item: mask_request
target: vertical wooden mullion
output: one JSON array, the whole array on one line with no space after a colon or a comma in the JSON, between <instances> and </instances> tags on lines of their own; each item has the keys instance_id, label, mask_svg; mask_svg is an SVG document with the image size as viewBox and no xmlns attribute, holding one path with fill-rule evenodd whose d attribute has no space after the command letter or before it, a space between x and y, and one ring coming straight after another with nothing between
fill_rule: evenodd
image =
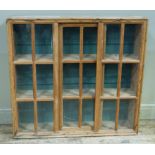
<instances>
[{"instance_id":1,"label":"vertical wooden mullion","mask_svg":"<svg viewBox=\"0 0 155 155\"><path fill-rule=\"evenodd\" d=\"M9 70L10 74L10 83L11 99L12 115L13 119L12 117L13 126L12 130L13 132L13 136L15 136L18 131L18 112L17 108L16 95L16 79L15 66L13 62L14 60L15 49L14 48L14 44L13 29L13 23L11 22L10 21L7 25L8 40L9 52L9 62L10 66Z\"/></svg>"},{"instance_id":2,"label":"vertical wooden mullion","mask_svg":"<svg viewBox=\"0 0 155 155\"><path fill-rule=\"evenodd\" d=\"M98 130L100 126L100 121L101 123L100 118L101 120L100 116L101 112L100 106L101 108L101 99L100 101L102 87L101 83L102 79L101 76L102 64L101 59L102 61L103 42L103 23L99 23L98 26L98 37L97 41L98 39L97 48L97 55L96 70L96 90L95 94L96 92L95 97L95 115L94 130L96 131Z\"/></svg>"},{"instance_id":3,"label":"vertical wooden mullion","mask_svg":"<svg viewBox=\"0 0 155 155\"><path fill-rule=\"evenodd\" d=\"M63 28L61 25L59 29L59 35L60 33L59 38L59 44L60 42L59 47L59 55L60 53L59 60L59 105L60 103L59 110L59 129L61 129L63 125Z\"/></svg>"},{"instance_id":4,"label":"vertical wooden mullion","mask_svg":"<svg viewBox=\"0 0 155 155\"><path fill-rule=\"evenodd\" d=\"M119 113L120 105L120 94L121 86L122 70L122 62L123 58L124 42L124 36L125 24L123 23L121 23L121 27L120 40L120 44L119 59L118 74L117 89L117 96L116 105L116 109L115 124L115 130L119 129L118 128Z\"/></svg>"},{"instance_id":5,"label":"vertical wooden mullion","mask_svg":"<svg viewBox=\"0 0 155 155\"><path fill-rule=\"evenodd\" d=\"M140 110L141 96L142 86L143 78L144 62L145 55L146 41L147 27L147 23L146 21L142 24L141 39L140 51L140 63L138 65L138 78L137 93L136 92L137 97L134 117L134 130L138 133L139 117Z\"/></svg>"},{"instance_id":6,"label":"vertical wooden mullion","mask_svg":"<svg viewBox=\"0 0 155 155\"><path fill-rule=\"evenodd\" d=\"M38 126L38 122L37 107L37 86L36 75L36 71L35 56L35 24L33 23L31 23L31 35L32 49L32 66L33 80L33 91L34 105L34 129L36 133L37 131Z\"/></svg>"},{"instance_id":7,"label":"vertical wooden mullion","mask_svg":"<svg viewBox=\"0 0 155 155\"><path fill-rule=\"evenodd\" d=\"M58 49L59 51L58 46L58 38L59 40L58 36L59 32L58 27L58 23L54 23L53 26L53 46L54 48L53 53L54 59L53 68L54 72L53 70L54 76L53 74L54 78L53 82L54 84L54 92L53 96L54 100L54 131L58 131L59 129L59 71L58 73L59 67L59 57L58 53L59 53Z\"/></svg>"},{"instance_id":8,"label":"vertical wooden mullion","mask_svg":"<svg viewBox=\"0 0 155 155\"><path fill-rule=\"evenodd\" d=\"M82 62L83 56L83 29L84 29L82 25L80 28L80 64L79 68L80 66L79 73L79 78L80 76L79 81L80 79L79 86L79 94L80 98L79 111L79 115L78 126L81 127L82 125L82 101L83 87L83 66Z\"/></svg>"}]
</instances>

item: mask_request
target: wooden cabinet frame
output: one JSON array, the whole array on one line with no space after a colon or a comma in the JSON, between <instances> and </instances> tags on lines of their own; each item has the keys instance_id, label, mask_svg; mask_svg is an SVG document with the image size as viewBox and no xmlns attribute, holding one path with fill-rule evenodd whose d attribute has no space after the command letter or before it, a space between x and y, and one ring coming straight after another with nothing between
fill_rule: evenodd
<instances>
[{"instance_id":1,"label":"wooden cabinet frame","mask_svg":"<svg viewBox=\"0 0 155 155\"><path fill-rule=\"evenodd\" d=\"M23 19L13 18L7 20L8 40L9 51L10 73L10 81L12 109L13 123L13 135L16 137L21 137L48 136L58 137L67 136L91 136L114 135L127 135L134 134L138 133L138 124L140 109L140 103L142 87L145 50L147 30L147 19L141 18L137 19L133 18L129 19L122 18L96 19L85 19L79 18L68 19L70 18L62 19L51 19L45 18L41 19L29 18ZM36 60L35 37L35 24L51 24L53 31L53 60L47 60L45 59L40 62ZM15 49L13 31L13 24L30 24L31 28L32 61L23 60L21 61L15 60ZM39 99L37 96L37 89L36 66L36 65L40 64L49 64L53 65L53 95L49 98L43 97L45 98ZM17 65L32 65L33 96L33 98L26 97L21 99L16 97L16 74L15 69ZM125 28L126 24L136 24L140 25L140 36L139 59L127 59L129 60L123 58ZM79 43L79 59L63 59L63 27L78 27L79 29L80 42ZM63 96L63 64L79 64L79 96ZM109 60L105 58L105 48L106 36L105 30L107 24L120 24L120 37L119 60ZM22 133L24 132L19 132L18 115L17 108L18 102L34 102L34 132ZM122 72L123 64L130 64L137 65L137 87L135 95L127 96L121 96L121 86ZM40 101L53 101L53 129L51 129L51 132L43 132L39 133L37 129L38 125L37 102ZM120 100L134 100L135 102L134 118L133 129L118 130L119 115L120 107ZM78 121L77 128L63 128L63 109L62 107L63 103L63 99L75 99L79 101L78 117ZM104 81L104 73L106 64L118 64L118 69L117 92L116 96L108 97L101 95L104 93L104 89L103 85ZM83 35L85 27L97 27L97 44L96 59L84 59L83 48L83 41L84 43ZM83 71L83 64L88 63L96 64L96 88L95 93L93 97L88 95L84 96L82 87L83 81L82 73ZM102 102L105 100L115 100L116 102L115 126L114 130L106 131L101 129L102 109ZM95 104L94 113L95 111L94 125L93 129L87 128L82 128L82 105L83 99L95 99Z\"/></svg>"}]
</instances>

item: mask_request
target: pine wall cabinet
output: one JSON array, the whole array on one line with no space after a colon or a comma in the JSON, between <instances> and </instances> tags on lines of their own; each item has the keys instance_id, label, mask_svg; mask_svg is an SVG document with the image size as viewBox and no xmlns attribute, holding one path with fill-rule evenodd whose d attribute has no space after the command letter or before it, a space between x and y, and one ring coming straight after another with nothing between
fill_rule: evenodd
<instances>
[{"instance_id":1,"label":"pine wall cabinet","mask_svg":"<svg viewBox=\"0 0 155 155\"><path fill-rule=\"evenodd\" d=\"M14 137L26 137L51 136L55 137L70 136L91 136L114 135L129 135L138 133L138 124L142 86L144 61L147 27L147 19L143 18L52 18L11 18L7 20L8 37L10 72L11 94L13 125L13 133Z\"/></svg>"}]
</instances>

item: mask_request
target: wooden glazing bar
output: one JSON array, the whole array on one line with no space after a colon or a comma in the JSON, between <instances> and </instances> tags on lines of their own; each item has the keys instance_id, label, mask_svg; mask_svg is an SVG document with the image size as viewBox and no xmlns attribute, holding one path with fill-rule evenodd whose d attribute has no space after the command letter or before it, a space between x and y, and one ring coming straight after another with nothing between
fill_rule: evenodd
<instances>
[{"instance_id":1,"label":"wooden glazing bar","mask_svg":"<svg viewBox=\"0 0 155 155\"><path fill-rule=\"evenodd\" d=\"M79 68L80 66L79 73L79 77L80 75L79 81L80 79L79 84L80 84L79 87L79 94L80 98L79 111L79 119L78 126L81 127L82 125L82 103L83 89L83 66L82 62L83 56L83 28L84 30L83 26L80 26L80 62L79 66L80 64Z\"/></svg>"},{"instance_id":2,"label":"wooden glazing bar","mask_svg":"<svg viewBox=\"0 0 155 155\"><path fill-rule=\"evenodd\" d=\"M143 75L144 66L145 50L146 46L147 32L147 22L145 22L142 24L141 39L141 45L139 53L140 51L140 64L137 65L139 65L138 68L138 79L137 92L136 96L137 95L136 105L135 109L134 124L134 130L138 133L139 117L140 110L141 96L142 89Z\"/></svg>"},{"instance_id":3,"label":"wooden glazing bar","mask_svg":"<svg viewBox=\"0 0 155 155\"><path fill-rule=\"evenodd\" d=\"M8 39L9 57L9 63L10 67L9 69L10 79L10 83L11 99L12 115L13 119L12 117L13 127L12 129L13 135L14 136L17 134L18 130L18 114L17 109L16 94L16 80L15 69L15 65L13 64L14 58L15 49L14 48L14 43L13 30L13 26L12 22L9 22L7 26Z\"/></svg>"},{"instance_id":4,"label":"wooden glazing bar","mask_svg":"<svg viewBox=\"0 0 155 155\"><path fill-rule=\"evenodd\" d=\"M33 90L34 104L34 129L36 133L37 131L38 126L38 122L37 107L37 86L36 75L36 71L35 56L35 25L33 22L31 25L31 35L32 49L32 63L33 61L32 67L33 81Z\"/></svg>"},{"instance_id":5,"label":"wooden glazing bar","mask_svg":"<svg viewBox=\"0 0 155 155\"><path fill-rule=\"evenodd\" d=\"M59 44L60 42L59 49L59 55L60 53L59 60L59 105L60 103L59 108L59 129L62 129L63 121L63 61L62 63L63 59L63 28L61 25L59 28L59 35L60 33L59 38Z\"/></svg>"},{"instance_id":6,"label":"wooden glazing bar","mask_svg":"<svg viewBox=\"0 0 155 155\"><path fill-rule=\"evenodd\" d=\"M53 80L54 86L54 95L53 93L54 97L53 95L54 101L54 131L58 131L59 129L59 95L58 97L59 91L59 54L58 56L59 51L57 50L59 50L58 45L59 40L58 35L59 34L58 23L54 23L53 26L53 46L54 48L53 52L54 50L53 56L54 54L54 66L53 64L54 70L54 82Z\"/></svg>"},{"instance_id":7,"label":"wooden glazing bar","mask_svg":"<svg viewBox=\"0 0 155 155\"><path fill-rule=\"evenodd\" d=\"M103 50L103 23L99 23L98 26L98 37L97 41L98 39L97 48L97 56L96 71L96 90L95 94L96 92L95 97L95 115L94 130L97 131L99 129L100 125L100 118L101 108L100 110L101 105L101 101L100 99L102 87L101 83L102 79L101 78L102 62L101 62L103 54L102 52Z\"/></svg>"},{"instance_id":8,"label":"wooden glazing bar","mask_svg":"<svg viewBox=\"0 0 155 155\"><path fill-rule=\"evenodd\" d=\"M118 128L119 113L120 101L119 97L120 97L121 82L122 72L122 64L123 56L124 42L124 36L125 24L123 23L121 23L121 27L120 38L120 44L119 59L120 61L118 67L118 74L117 89L117 96L118 98L116 102L116 109L115 124L115 130L119 129Z\"/></svg>"}]
</instances>

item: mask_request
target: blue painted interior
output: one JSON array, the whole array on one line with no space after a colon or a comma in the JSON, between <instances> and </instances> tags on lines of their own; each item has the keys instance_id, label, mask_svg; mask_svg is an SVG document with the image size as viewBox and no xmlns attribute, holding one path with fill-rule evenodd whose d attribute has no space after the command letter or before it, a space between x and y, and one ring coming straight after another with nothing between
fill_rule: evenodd
<instances>
[{"instance_id":1,"label":"blue painted interior","mask_svg":"<svg viewBox=\"0 0 155 155\"><path fill-rule=\"evenodd\" d=\"M97 27L86 27L84 28L84 32L83 36L84 38L83 41L84 39L83 43L84 41L83 48L83 53L86 54L96 54L97 52Z\"/></svg>"},{"instance_id":2,"label":"blue painted interior","mask_svg":"<svg viewBox=\"0 0 155 155\"><path fill-rule=\"evenodd\" d=\"M16 82L17 90L32 90L33 86L32 79L32 66L30 65L17 65L16 68Z\"/></svg>"},{"instance_id":3,"label":"blue painted interior","mask_svg":"<svg viewBox=\"0 0 155 155\"><path fill-rule=\"evenodd\" d=\"M14 37L15 49L15 53L18 54L30 54L32 53L31 38L31 25L29 24L14 24L13 27Z\"/></svg>"},{"instance_id":4,"label":"blue painted interior","mask_svg":"<svg viewBox=\"0 0 155 155\"><path fill-rule=\"evenodd\" d=\"M52 54L53 52L53 39L52 34L53 36L52 29L52 25L50 24L36 24L35 27L35 46L36 54Z\"/></svg>"},{"instance_id":5,"label":"blue painted interior","mask_svg":"<svg viewBox=\"0 0 155 155\"><path fill-rule=\"evenodd\" d=\"M37 89L40 90L52 90L53 88L53 65L49 65L49 64L47 65L37 65L37 73L36 71L37 75Z\"/></svg>"}]
</instances>

